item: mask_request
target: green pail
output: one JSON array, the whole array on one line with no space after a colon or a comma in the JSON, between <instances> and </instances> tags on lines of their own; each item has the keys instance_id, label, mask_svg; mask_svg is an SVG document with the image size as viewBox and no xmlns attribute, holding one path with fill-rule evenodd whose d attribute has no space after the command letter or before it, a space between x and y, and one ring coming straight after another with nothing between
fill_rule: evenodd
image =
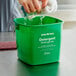
<instances>
[{"instance_id":1,"label":"green pail","mask_svg":"<svg viewBox=\"0 0 76 76\"><path fill-rule=\"evenodd\" d=\"M31 19L23 18L18 18L14 19L16 30L15 28L16 32L16 40L18 52L18 55L19 59L28 64L32 65L36 65L50 63L59 61L60 52L61 38L61 34L63 21L56 18L51 17L47 16L43 17L44 16L37 16Z\"/></svg>"}]
</instances>

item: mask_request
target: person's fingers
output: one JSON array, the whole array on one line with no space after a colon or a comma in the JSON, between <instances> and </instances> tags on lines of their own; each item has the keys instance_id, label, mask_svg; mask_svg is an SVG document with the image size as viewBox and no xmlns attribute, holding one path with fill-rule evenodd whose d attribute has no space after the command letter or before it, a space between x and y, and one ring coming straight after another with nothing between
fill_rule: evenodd
<instances>
[{"instance_id":1,"label":"person's fingers","mask_svg":"<svg viewBox=\"0 0 76 76\"><path fill-rule=\"evenodd\" d=\"M31 12L35 12L36 10L32 1L31 0L28 4Z\"/></svg>"},{"instance_id":2,"label":"person's fingers","mask_svg":"<svg viewBox=\"0 0 76 76\"><path fill-rule=\"evenodd\" d=\"M22 5L23 1L22 3L22 0L18 0L21 5Z\"/></svg>"},{"instance_id":3,"label":"person's fingers","mask_svg":"<svg viewBox=\"0 0 76 76\"><path fill-rule=\"evenodd\" d=\"M28 4L26 2L22 2L24 3L22 4L24 8L27 13L30 13L30 10Z\"/></svg>"},{"instance_id":4,"label":"person's fingers","mask_svg":"<svg viewBox=\"0 0 76 76\"><path fill-rule=\"evenodd\" d=\"M47 6L48 0L42 0L42 8L45 8Z\"/></svg>"},{"instance_id":5,"label":"person's fingers","mask_svg":"<svg viewBox=\"0 0 76 76\"><path fill-rule=\"evenodd\" d=\"M39 1L40 0L32 0L35 7L38 13L42 12L41 11L41 7Z\"/></svg>"}]
</instances>

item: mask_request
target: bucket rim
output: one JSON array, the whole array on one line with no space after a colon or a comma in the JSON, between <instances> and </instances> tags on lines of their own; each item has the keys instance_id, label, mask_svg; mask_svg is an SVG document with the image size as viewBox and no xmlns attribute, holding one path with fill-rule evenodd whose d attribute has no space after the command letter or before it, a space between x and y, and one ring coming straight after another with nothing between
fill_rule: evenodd
<instances>
[{"instance_id":1,"label":"bucket rim","mask_svg":"<svg viewBox=\"0 0 76 76\"><path fill-rule=\"evenodd\" d=\"M16 24L21 25L29 27L31 26L32 27L41 26L39 27L44 26L50 25L61 24L59 23L63 24L65 22L63 20L53 17L49 16L45 16L45 17L49 17L57 20L61 22L49 24L45 24L35 25L27 25L20 23L19 23L15 20L20 19L24 19L26 17L18 18L14 18L13 20ZM16 26L17 26L18 25L16 25Z\"/></svg>"}]
</instances>

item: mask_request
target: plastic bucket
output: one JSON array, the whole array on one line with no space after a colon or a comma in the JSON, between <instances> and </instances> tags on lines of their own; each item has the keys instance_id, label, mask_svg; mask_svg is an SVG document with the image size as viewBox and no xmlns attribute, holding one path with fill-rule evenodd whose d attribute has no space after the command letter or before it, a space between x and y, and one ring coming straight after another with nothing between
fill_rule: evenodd
<instances>
[{"instance_id":1,"label":"plastic bucket","mask_svg":"<svg viewBox=\"0 0 76 76\"><path fill-rule=\"evenodd\" d=\"M37 16L34 18L30 19L30 20L26 18L27 19L23 18L18 18L14 19L16 30L16 40L18 52L18 55L19 59L28 64L32 65L36 65L50 63L59 61L60 52L61 38L61 34L63 21L56 18L51 17L47 16L46 15L43 19L43 16Z\"/></svg>"}]
</instances>

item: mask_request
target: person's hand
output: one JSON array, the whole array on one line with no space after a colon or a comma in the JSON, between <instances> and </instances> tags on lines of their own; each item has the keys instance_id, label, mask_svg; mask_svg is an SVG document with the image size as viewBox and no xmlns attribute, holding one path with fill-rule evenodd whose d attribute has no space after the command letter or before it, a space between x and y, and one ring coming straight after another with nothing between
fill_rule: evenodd
<instances>
[{"instance_id":1,"label":"person's hand","mask_svg":"<svg viewBox=\"0 0 76 76\"><path fill-rule=\"evenodd\" d=\"M36 10L39 14L41 11L41 9L46 7L48 2L48 0L19 0L19 2L24 8L27 13L36 12ZM42 3L42 5L41 5L39 1L43 2Z\"/></svg>"}]
</instances>

